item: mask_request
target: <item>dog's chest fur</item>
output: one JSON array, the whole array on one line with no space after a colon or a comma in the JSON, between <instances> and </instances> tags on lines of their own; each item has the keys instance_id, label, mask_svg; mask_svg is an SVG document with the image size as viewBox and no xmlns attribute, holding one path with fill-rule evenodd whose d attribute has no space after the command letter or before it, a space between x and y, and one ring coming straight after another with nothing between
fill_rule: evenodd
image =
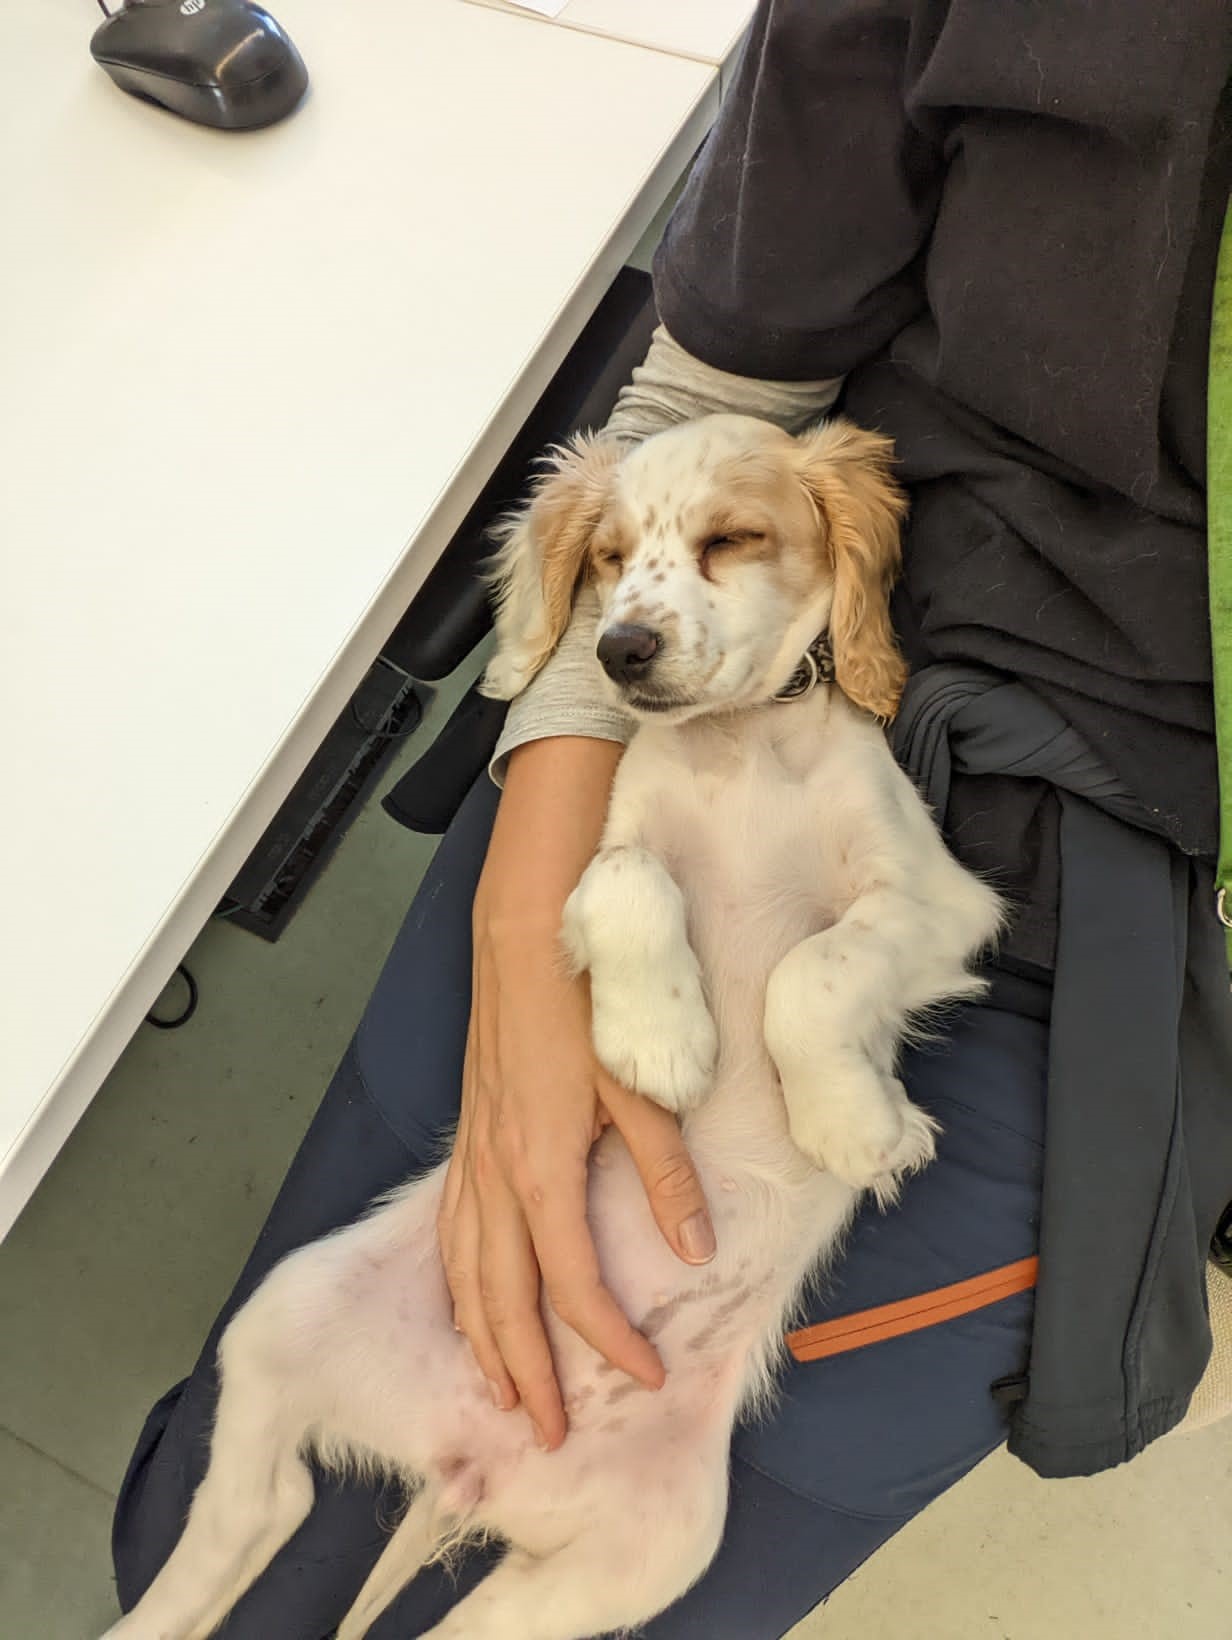
<instances>
[{"instance_id":1,"label":"dog's chest fur","mask_svg":"<svg viewBox=\"0 0 1232 1640\"><path fill-rule=\"evenodd\" d=\"M800 700L731 716L640 729L620 770L612 804L644 799L647 784L653 789L644 826L647 845L660 857L686 897L690 934L718 1009L754 1028L761 1009L748 1006L779 958L802 938L834 923L852 901L867 875L878 832L879 765L891 761L875 727L824 688ZM742 994L739 1010L723 1009L724 995L735 986Z\"/></svg>"}]
</instances>

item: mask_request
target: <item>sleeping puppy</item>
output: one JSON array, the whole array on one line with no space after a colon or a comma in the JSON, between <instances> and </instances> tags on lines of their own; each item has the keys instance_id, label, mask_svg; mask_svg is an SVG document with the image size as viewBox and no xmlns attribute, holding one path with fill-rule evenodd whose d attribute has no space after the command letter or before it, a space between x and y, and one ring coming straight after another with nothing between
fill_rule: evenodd
<instances>
[{"instance_id":1,"label":"sleeping puppy","mask_svg":"<svg viewBox=\"0 0 1232 1640\"><path fill-rule=\"evenodd\" d=\"M714 1216L719 1252L707 1267L684 1266L663 1242L620 1134L609 1127L592 1152L590 1215L606 1285L660 1352L668 1377L657 1393L624 1379L547 1309L545 1316L571 1429L560 1451L539 1451L527 1420L498 1411L453 1317L435 1230L445 1165L409 1183L358 1223L288 1256L232 1321L220 1344L222 1391L209 1465L178 1547L137 1608L110 1631L112 1640L187 1640L207 1636L306 1516L314 1498L306 1455L328 1464L363 1464L404 1477L411 1502L337 1636L357 1640L420 1567L481 1534L507 1543L505 1558L431 1633L435 1640L574 1640L641 1624L678 1597L710 1564L724 1527L730 1435L739 1412L768 1395L785 1325L805 1279L834 1248L864 1191L884 1202L933 1154L933 1122L910 1102L894 1068L903 1037L922 1012L982 989L967 965L998 927L997 897L950 858L914 788L892 760L880 723L894 713L904 674L886 608L904 503L889 475L889 442L836 420L796 440L760 421L721 415L682 425L633 448L596 438L559 453L527 512L508 528L499 561L498 653L487 674L491 694L514 695L552 655L580 595L595 613L596 671L640 722L618 772L601 847L568 903L561 942L575 968L589 972L596 1054L613 1076L679 1114Z\"/></svg>"}]
</instances>

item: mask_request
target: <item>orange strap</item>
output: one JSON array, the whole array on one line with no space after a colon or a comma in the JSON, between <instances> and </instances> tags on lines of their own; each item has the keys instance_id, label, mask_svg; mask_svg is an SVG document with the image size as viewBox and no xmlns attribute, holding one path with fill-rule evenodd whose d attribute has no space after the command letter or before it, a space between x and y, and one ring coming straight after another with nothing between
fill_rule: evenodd
<instances>
[{"instance_id":1,"label":"orange strap","mask_svg":"<svg viewBox=\"0 0 1232 1640\"><path fill-rule=\"evenodd\" d=\"M1033 1256L954 1284L909 1298L845 1316L787 1334L787 1341L792 1356L799 1362L811 1362L915 1331L973 1312L1036 1285L1039 1258Z\"/></svg>"}]
</instances>

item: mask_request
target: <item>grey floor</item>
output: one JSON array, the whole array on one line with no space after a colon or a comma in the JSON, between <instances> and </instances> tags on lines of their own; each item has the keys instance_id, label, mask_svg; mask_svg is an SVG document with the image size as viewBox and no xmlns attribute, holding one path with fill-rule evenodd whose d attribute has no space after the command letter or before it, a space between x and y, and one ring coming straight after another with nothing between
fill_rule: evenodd
<instances>
[{"instance_id":1,"label":"grey floor","mask_svg":"<svg viewBox=\"0 0 1232 1640\"><path fill-rule=\"evenodd\" d=\"M92 1640L115 1614L107 1541L111 1502L147 1405L191 1365L204 1332L231 1283L368 994L432 848L386 818L372 802L281 941L272 947L222 923L207 927L188 958L202 988L199 1014L179 1033L140 1030L0 1253L0 1640ZM796 1632L800 1640L1175 1640L1232 1640L1232 1429L1228 1426L1164 1442L1131 1467L1093 1481L1043 1484L1006 1457L995 1457L905 1531ZM457 679L433 711L438 719L466 679Z\"/></svg>"}]
</instances>

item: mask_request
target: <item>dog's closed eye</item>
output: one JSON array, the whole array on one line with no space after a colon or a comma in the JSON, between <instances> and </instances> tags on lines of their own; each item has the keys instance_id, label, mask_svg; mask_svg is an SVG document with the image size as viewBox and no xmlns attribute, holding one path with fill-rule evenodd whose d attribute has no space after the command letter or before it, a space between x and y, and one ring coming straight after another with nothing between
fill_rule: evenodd
<instances>
[{"instance_id":1,"label":"dog's closed eye","mask_svg":"<svg viewBox=\"0 0 1232 1640\"><path fill-rule=\"evenodd\" d=\"M698 547L698 562L703 576L710 580L716 560L721 561L725 555L737 556L742 549L751 549L755 554L767 540L766 531L751 528L729 528L713 532L703 537Z\"/></svg>"},{"instance_id":2,"label":"dog's closed eye","mask_svg":"<svg viewBox=\"0 0 1232 1640\"><path fill-rule=\"evenodd\" d=\"M702 553L754 544L765 540L765 532L753 529L737 530L733 529L712 534L704 538L701 544Z\"/></svg>"}]
</instances>

